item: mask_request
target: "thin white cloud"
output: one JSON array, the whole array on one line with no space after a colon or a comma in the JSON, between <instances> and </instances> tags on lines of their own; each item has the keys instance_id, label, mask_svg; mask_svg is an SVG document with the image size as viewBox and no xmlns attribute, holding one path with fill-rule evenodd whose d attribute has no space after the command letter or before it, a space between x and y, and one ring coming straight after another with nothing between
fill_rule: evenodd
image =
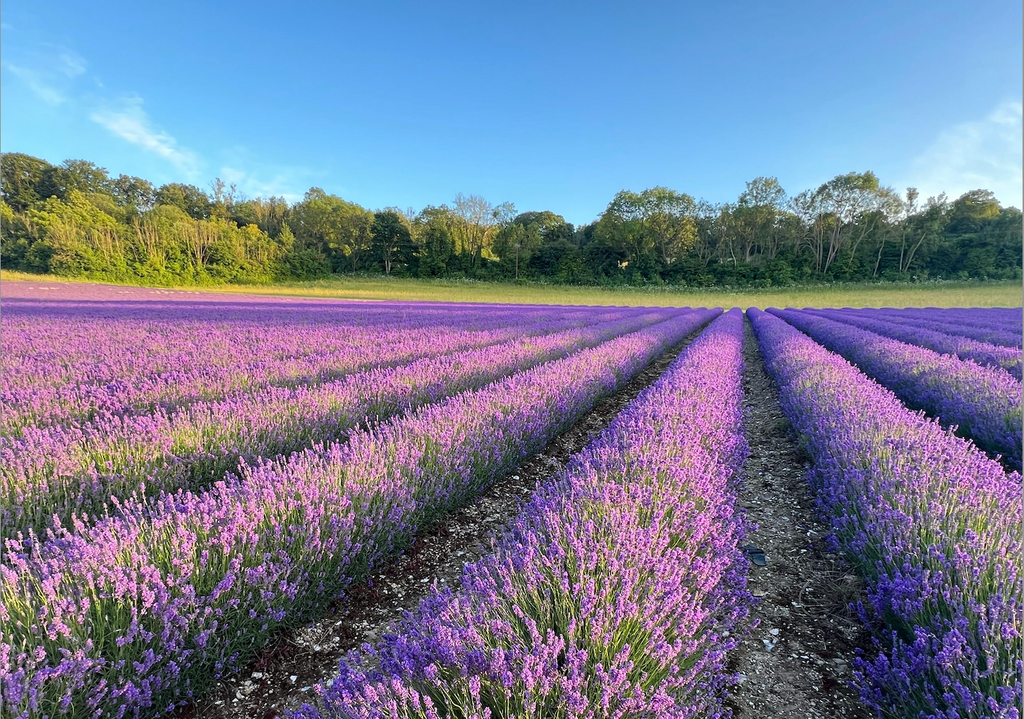
<instances>
[{"instance_id":1,"label":"thin white cloud","mask_svg":"<svg viewBox=\"0 0 1024 719\"><path fill-rule=\"evenodd\" d=\"M952 200L968 190L981 189L991 190L1003 205L1022 207L1024 192L1022 185L1022 118L1024 110L1020 101L1004 101L985 118L959 124L942 132L927 150L913 161L906 186L917 186L923 198L945 192Z\"/></svg>"},{"instance_id":2,"label":"thin white cloud","mask_svg":"<svg viewBox=\"0 0 1024 719\"><path fill-rule=\"evenodd\" d=\"M87 62L75 52L63 46L43 43L25 52L16 52L14 63L4 59L2 66L26 85L30 91L47 104L57 106L65 103L71 98L69 93L73 79L86 72Z\"/></svg>"},{"instance_id":3,"label":"thin white cloud","mask_svg":"<svg viewBox=\"0 0 1024 719\"><path fill-rule=\"evenodd\" d=\"M47 104L55 106L60 105L67 101L66 95L51 83L46 74L30 68L15 64L4 62L2 66L18 78L28 87L30 91Z\"/></svg>"},{"instance_id":4,"label":"thin white cloud","mask_svg":"<svg viewBox=\"0 0 1024 719\"><path fill-rule=\"evenodd\" d=\"M186 182L199 182L213 161L221 166L220 176L228 185L235 184L239 192L249 197L281 196L289 201L299 201L318 173L308 168L262 162L242 146L223 149L215 160L210 160L181 145L175 137L151 118L138 94L116 97L90 68L84 57L68 47L46 42L38 42L8 50L0 65L4 71L21 83L48 106L63 106L62 111L83 121L86 117L131 145L166 160Z\"/></svg>"},{"instance_id":5,"label":"thin white cloud","mask_svg":"<svg viewBox=\"0 0 1024 719\"><path fill-rule=\"evenodd\" d=\"M65 49L61 49L58 56L60 63L58 70L68 77L73 78L85 73L87 66L86 61L80 56L72 51Z\"/></svg>"},{"instance_id":6,"label":"thin white cloud","mask_svg":"<svg viewBox=\"0 0 1024 719\"><path fill-rule=\"evenodd\" d=\"M154 127L148 115L143 108L143 101L140 97L124 98L116 109L107 107L91 112L90 119L104 127L114 134L130 143L167 160L191 179L198 175L199 163L198 157L192 151L179 146L175 138L166 132Z\"/></svg>"}]
</instances>

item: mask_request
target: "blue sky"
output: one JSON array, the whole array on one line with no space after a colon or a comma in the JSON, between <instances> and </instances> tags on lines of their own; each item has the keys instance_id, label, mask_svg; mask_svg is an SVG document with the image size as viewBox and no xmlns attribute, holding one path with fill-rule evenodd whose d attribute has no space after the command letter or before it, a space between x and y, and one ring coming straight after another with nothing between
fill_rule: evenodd
<instances>
[{"instance_id":1,"label":"blue sky","mask_svg":"<svg viewBox=\"0 0 1024 719\"><path fill-rule=\"evenodd\" d=\"M370 208L448 203L457 192L481 194L492 202L512 201L520 211L550 209L579 224L594 219L617 191L664 185L713 202L732 201L755 175L776 175L791 195L847 171L874 170L887 186L918 186L925 195L987 187L1005 204L1021 206L1022 11L1019 0L993 2L717 3L189 3L33 2L10 0L4 4L0 58L0 147L57 161L78 157L159 183L182 180L206 188L215 176L235 183L247 196L278 194L295 200L314 185Z\"/></svg>"}]
</instances>

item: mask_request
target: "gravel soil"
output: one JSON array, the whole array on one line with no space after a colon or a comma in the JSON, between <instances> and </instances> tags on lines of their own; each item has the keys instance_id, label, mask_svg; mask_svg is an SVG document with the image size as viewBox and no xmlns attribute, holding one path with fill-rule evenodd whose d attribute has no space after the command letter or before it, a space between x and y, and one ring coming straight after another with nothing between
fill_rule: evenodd
<instances>
[{"instance_id":1,"label":"gravel soil","mask_svg":"<svg viewBox=\"0 0 1024 719\"><path fill-rule=\"evenodd\" d=\"M747 541L765 552L766 566L750 565L749 588L759 600L751 612L751 629L733 655L730 668L742 676L729 701L737 719L819 719L872 717L851 686L852 664L857 648L870 649L872 641L848 605L864 598L863 585L841 558L828 551L824 541L829 528L818 520L810 488L806 481L807 461L790 434L789 425L779 405L777 389L766 372L749 322L745 323L745 429L751 452L746 466L739 502L756 529Z\"/></svg>"},{"instance_id":2,"label":"gravel soil","mask_svg":"<svg viewBox=\"0 0 1024 719\"><path fill-rule=\"evenodd\" d=\"M458 585L464 564L472 563L490 550L494 535L516 515L539 483L560 473L572 455L583 449L621 410L662 373L696 334L658 358L617 393L605 400L526 463L466 505L424 530L408 548L366 582L354 587L316 623L284 635L266 649L245 671L220 681L198 701L177 712L178 719L198 717L217 719L237 719L244 717L267 719L282 716L314 698L313 686L336 677L340 657L365 643L375 643L405 611L414 609L435 584Z\"/></svg>"}]
</instances>

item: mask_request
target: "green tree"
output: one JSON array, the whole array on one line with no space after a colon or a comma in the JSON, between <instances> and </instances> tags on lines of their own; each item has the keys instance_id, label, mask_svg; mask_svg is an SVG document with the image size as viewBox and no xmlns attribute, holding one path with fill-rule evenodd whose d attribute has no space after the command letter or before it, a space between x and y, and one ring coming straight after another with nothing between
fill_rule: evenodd
<instances>
[{"instance_id":1,"label":"green tree","mask_svg":"<svg viewBox=\"0 0 1024 719\"><path fill-rule=\"evenodd\" d=\"M447 206L436 207L428 206L418 214L412 226L413 240L417 248L416 253L418 260L418 274L423 277L441 277L447 275L449 270L449 262L455 250L451 232L451 228L458 220Z\"/></svg>"},{"instance_id":2,"label":"green tree","mask_svg":"<svg viewBox=\"0 0 1024 719\"><path fill-rule=\"evenodd\" d=\"M456 197L450 210L458 220L450 230L456 246L456 253L468 255L470 259L470 265L473 270L477 269L485 256L490 254L490 247L494 233L501 222L503 215L509 215L513 211L509 202L496 207L479 195L466 195L459 193Z\"/></svg>"},{"instance_id":3,"label":"green tree","mask_svg":"<svg viewBox=\"0 0 1024 719\"><path fill-rule=\"evenodd\" d=\"M292 209L292 226L298 238L321 249L331 260L336 270L344 263L354 272L359 270L362 261L372 248L371 228L373 220L373 213L354 203L347 202L339 197L328 194L320 188L310 188L303 200Z\"/></svg>"},{"instance_id":4,"label":"green tree","mask_svg":"<svg viewBox=\"0 0 1024 719\"><path fill-rule=\"evenodd\" d=\"M282 231L289 215L290 209L287 201L281 197L272 196L268 198L257 198L236 202L233 207L233 218L239 225L250 224L255 224L262 230L274 238Z\"/></svg>"},{"instance_id":5,"label":"green tree","mask_svg":"<svg viewBox=\"0 0 1024 719\"><path fill-rule=\"evenodd\" d=\"M694 218L697 202L690 196L661 186L645 190L639 195L640 207L644 224L653 236L654 242L663 264L670 265L680 259L696 243L696 224Z\"/></svg>"},{"instance_id":6,"label":"green tree","mask_svg":"<svg viewBox=\"0 0 1024 719\"><path fill-rule=\"evenodd\" d=\"M302 246L296 239L287 222L283 222L281 229L276 238L284 254L277 270L278 279L289 279L310 280L321 279L330 275L331 267L329 259L318 248Z\"/></svg>"},{"instance_id":7,"label":"green tree","mask_svg":"<svg viewBox=\"0 0 1024 719\"><path fill-rule=\"evenodd\" d=\"M794 198L792 207L808 228L808 244L814 259L814 270L822 274L827 274L842 250L851 244L857 245L870 230L882 205L891 199L893 191L882 187L873 172L853 173L834 177L812 192L808 190Z\"/></svg>"},{"instance_id":8,"label":"green tree","mask_svg":"<svg viewBox=\"0 0 1024 719\"><path fill-rule=\"evenodd\" d=\"M598 222L597 233L603 240L616 247L625 255L625 267L629 267L628 274L648 280L660 280L657 267L669 265L680 259L697 242L697 229L694 217L697 205L691 196L661 187L654 187L639 193L623 190L616 194Z\"/></svg>"},{"instance_id":9,"label":"green tree","mask_svg":"<svg viewBox=\"0 0 1024 719\"><path fill-rule=\"evenodd\" d=\"M616 248L624 257L624 266L637 265L642 257L649 255L654 251L655 245L654 238L645 222L646 218L643 200L638 193L623 190L616 194L598 221L595 235L610 246Z\"/></svg>"},{"instance_id":10,"label":"green tree","mask_svg":"<svg viewBox=\"0 0 1024 719\"><path fill-rule=\"evenodd\" d=\"M204 219L210 217L211 203L209 196L202 190L196 186L178 183L172 183L161 186L157 191L156 198L157 204L177 207L194 219Z\"/></svg>"},{"instance_id":11,"label":"green tree","mask_svg":"<svg viewBox=\"0 0 1024 719\"><path fill-rule=\"evenodd\" d=\"M48 170L52 169L52 165L41 159L22 153L1 153L0 158L0 198L15 212L22 212L46 197L40 195L41 183Z\"/></svg>"},{"instance_id":12,"label":"green tree","mask_svg":"<svg viewBox=\"0 0 1024 719\"><path fill-rule=\"evenodd\" d=\"M119 278L125 274L121 228L115 219L95 206L80 190L72 189L66 193L66 199L62 200L54 196L27 211L28 224L36 240L26 254L26 260L32 267L66 276L108 276Z\"/></svg>"},{"instance_id":13,"label":"green tree","mask_svg":"<svg viewBox=\"0 0 1024 719\"><path fill-rule=\"evenodd\" d=\"M151 182L140 178L122 174L110 182L110 193L120 207L126 208L132 217L150 209L156 201L156 191Z\"/></svg>"},{"instance_id":14,"label":"green tree","mask_svg":"<svg viewBox=\"0 0 1024 719\"><path fill-rule=\"evenodd\" d=\"M520 265L529 261L531 256L542 245L542 239L537 223L522 224L518 222L507 222L497 231L493 245L493 250L501 262L512 265L515 279L518 280L520 276Z\"/></svg>"},{"instance_id":15,"label":"green tree","mask_svg":"<svg viewBox=\"0 0 1024 719\"><path fill-rule=\"evenodd\" d=\"M106 169L98 166L92 162L84 160L66 160L58 166L51 166L45 170L39 184L38 190L41 198L57 197L65 200L72 191L84 193L103 193L110 194L111 186L111 180Z\"/></svg>"},{"instance_id":16,"label":"green tree","mask_svg":"<svg viewBox=\"0 0 1024 719\"><path fill-rule=\"evenodd\" d=\"M555 279L560 276L571 277L573 282L580 282L586 273L580 269L582 257L579 251L578 238L574 226L552 211L530 211L521 213L499 225L492 248L503 264L512 266L514 275L518 278L525 267L530 274Z\"/></svg>"},{"instance_id":17,"label":"green tree","mask_svg":"<svg viewBox=\"0 0 1024 719\"><path fill-rule=\"evenodd\" d=\"M759 177L747 183L744 191L740 196L732 213L735 232L741 243L741 252L744 262L749 263L756 249L760 248L770 261L778 254L779 248L776 241L779 216L783 214L786 201L786 194L776 177Z\"/></svg>"},{"instance_id":18,"label":"green tree","mask_svg":"<svg viewBox=\"0 0 1024 719\"><path fill-rule=\"evenodd\" d=\"M411 233L404 217L398 212L390 208L375 212L371 228L374 253L381 260L386 275L390 275L395 266L405 267L408 263L412 256L412 244Z\"/></svg>"}]
</instances>

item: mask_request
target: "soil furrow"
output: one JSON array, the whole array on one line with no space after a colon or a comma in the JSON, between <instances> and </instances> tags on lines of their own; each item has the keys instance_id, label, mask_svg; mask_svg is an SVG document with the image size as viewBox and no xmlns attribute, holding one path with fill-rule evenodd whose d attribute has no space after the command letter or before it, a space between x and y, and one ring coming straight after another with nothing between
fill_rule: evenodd
<instances>
[{"instance_id":1,"label":"soil furrow","mask_svg":"<svg viewBox=\"0 0 1024 719\"><path fill-rule=\"evenodd\" d=\"M819 521L810 487L806 482L807 461L794 440L779 403L777 389L766 371L749 321L745 330L744 422L751 453L745 467L739 503L756 529L747 541L765 553L765 566L750 565L749 588L758 599L750 618L758 622L735 651L729 667L740 673L741 682L728 701L738 719L823 719L871 717L851 685L853 661L857 648L870 648L870 638L849 605L865 598L863 584L842 559L826 548L827 525Z\"/></svg>"},{"instance_id":2,"label":"soil furrow","mask_svg":"<svg viewBox=\"0 0 1024 719\"><path fill-rule=\"evenodd\" d=\"M474 500L430 526L404 552L363 583L353 588L318 622L282 637L267 649L246 671L221 681L194 704L177 713L179 718L208 717L219 719L250 717L269 719L287 714L315 696L312 687L337 675L338 660L350 650L366 643L375 643L405 611L414 609L435 583L457 586L464 566L489 551L493 536L518 513L539 483L562 472L571 456L584 448L638 394L657 379L698 333L694 334L662 355L620 390L600 404L523 465Z\"/></svg>"}]
</instances>

